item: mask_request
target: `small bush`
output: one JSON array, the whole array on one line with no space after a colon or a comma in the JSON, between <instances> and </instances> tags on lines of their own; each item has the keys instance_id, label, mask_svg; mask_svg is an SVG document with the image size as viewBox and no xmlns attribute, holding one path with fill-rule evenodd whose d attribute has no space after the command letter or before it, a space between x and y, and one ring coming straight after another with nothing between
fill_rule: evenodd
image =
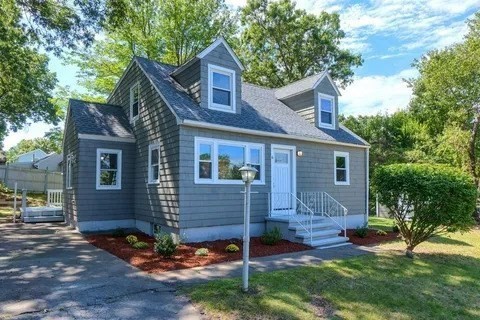
<instances>
[{"instance_id":1,"label":"small bush","mask_svg":"<svg viewBox=\"0 0 480 320\"><path fill-rule=\"evenodd\" d=\"M145 249L149 247L148 243L140 241L138 241L134 243L133 242L132 247L135 249Z\"/></svg>"},{"instance_id":2,"label":"small bush","mask_svg":"<svg viewBox=\"0 0 480 320\"><path fill-rule=\"evenodd\" d=\"M265 232L261 237L261 241L263 244L270 245L274 245L280 242L282 238L282 234L279 228L278 227L274 227L274 228L270 230Z\"/></svg>"},{"instance_id":3,"label":"small bush","mask_svg":"<svg viewBox=\"0 0 480 320\"><path fill-rule=\"evenodd\" d=\"M365 238L368 234L368 230L369 230L366 223L364 226L358 226L353 234L361 238Z\"/></svg>"},{"instance_id":4,"label":"small bush","mask_svg":"<svg viewBox=\"0 0 480 320\"><path fill-rule=\"evenodd\" d=\"M200 248L196 250L195 255L200 256L208 256L209 252L210 251L206 248Z\"/></svg>"},{"instance_id":5,"label":"small bush","mask_svg":"<svg viewBox=\"0 0 480 320\"><path fill-rule=\"evenodd\" d=\"M154 251L159 254L163 257L165 258L170 257L175 253L177 249L177 245L171 235L167 233L159 231L155 233L155 238L156 240L154 246Z\"/></svg>"},{"instance_id":6,"label":"small bush","mask_svg":"<svg viewBox=\"0 0 480 320\"><path fill-rule=\"evenodd\" d=\"M131 245L133 245L138 242L138 238L134 235L129 235L126 237L126 241Z\"/></svg>"},{"instance_id":7,"label":"small bush","mask_svg":"<svg viewBox=\"0 0 480 320\"><path fill-rule=\"evenodd\" d=\"M376 233L376 235L382 236L386 236L387 234L388 233L382 230L377 230Z\"/></svg>"},{"instance_id":8,"label":"small bush","mask_svg":"<svg viewBox=\"0 0 480 320\"><path fill-rule=\"evenodd\" d=\"M398 233L400 231L398 226L395 224L393 224L392 229L392 231Z\"/></svg>"},{"instance_id":9,"label":"small bush","mask_svg":"<svg viewBox=\"0 0 480 320\"><path fill-rule=\"evenodd\" d=\"M112 236L115 237L125 237L125 231L123 230L124 229L119 228L115 229L112 233Z\"/></svg>"},{"instance_id":10,"label":"small bush","mask_svg":"<svg viewBox=\"0 0 480 320\"><path fill-rule=\"evenodd\" d=\"M238 252L240 250L238 246L234 244L229 244L225 249L226 252L231 253Z\"/></svg>"}]
</instances>

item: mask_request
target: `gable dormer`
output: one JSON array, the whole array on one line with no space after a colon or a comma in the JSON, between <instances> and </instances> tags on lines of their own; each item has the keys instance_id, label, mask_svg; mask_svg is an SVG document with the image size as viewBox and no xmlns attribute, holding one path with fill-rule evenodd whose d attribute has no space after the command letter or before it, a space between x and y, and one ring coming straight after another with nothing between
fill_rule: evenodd
<instances>
[{"instance_id":1,"label":"gable dormer","mask_svg":"<svg viewBox=\"0 0 480 320\"><path fill-rule=\"evenodd\" d=\"M192 98L198 103L200 107L224 112L235 113L241 113L241 80L242 72L244 68L236 55L223 37L219 38L189 61L175 70L172 75L187 91Z\"/></svg>"},{"instance_id":2,"label":"gable dormer","mask_svg":"<svg viewBox=\"0 0 480 320\"><path fill-rule=\"evenodd\" d=\"M299 114L309 122L320 128L334 129L338 129L338 98L341 94L327 71L319 74L313 75L280 88L276 89L275 94L277 98Z\"/></svg>"}]
</instances>

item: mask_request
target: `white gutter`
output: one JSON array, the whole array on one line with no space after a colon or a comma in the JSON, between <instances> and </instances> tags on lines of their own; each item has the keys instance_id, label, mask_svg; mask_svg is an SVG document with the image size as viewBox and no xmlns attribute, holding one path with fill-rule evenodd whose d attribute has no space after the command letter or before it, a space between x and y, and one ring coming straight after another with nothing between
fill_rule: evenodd
<instances>
[{"instance_id":1,"label":"white gutter","mask_svg":"<svg viewBox=\"0 0 480 320\"><path fill-rule=\"evenodd\" d=\"M365 149L369 149L371 147L368 145L359 145L334 141L329 141L316 138L292 135L288 134L267 132L256 130L240 128L203 122L198 121L186 120L179 124L186 126L191 127L203 128L237 133L249 134L253 135L287 139L305 141L320 143L324 144L345 146Z\"/></svg>"},{"instance_id":2,"label":"white gutter","mask_svg":"<svg viewBox=\"0 0 480 320\"><path fill-rule=\"evenodd\" d=\"M92 140L103 141L118 142L133 143L137 142L135 138L121 137L107 136L91 134L78 134L78 138L81 139Z\"/></svg>"}]
</instances>

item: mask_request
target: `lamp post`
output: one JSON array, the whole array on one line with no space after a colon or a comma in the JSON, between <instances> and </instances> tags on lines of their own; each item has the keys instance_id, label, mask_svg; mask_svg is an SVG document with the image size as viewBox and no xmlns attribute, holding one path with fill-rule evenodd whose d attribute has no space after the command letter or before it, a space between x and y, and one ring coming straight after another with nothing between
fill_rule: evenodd
<instances>
[{"instance_id":1,"label":"lamp post","mask_svg":"<svg viewBox=\"0 0 480 320\"><path fill-rule=\"evenodd\" d=\"M248 165L246 165L239 169L241 173L243 182L245 183L244 208L244 228L243 251L243 267L242 274L243 286L242 288L244 292L248 292L248 283L249 261L249 252L250 236L249 232L250 226L250 191L251 185L258 171L255 168Z\"/></svg>"}]
</instances>

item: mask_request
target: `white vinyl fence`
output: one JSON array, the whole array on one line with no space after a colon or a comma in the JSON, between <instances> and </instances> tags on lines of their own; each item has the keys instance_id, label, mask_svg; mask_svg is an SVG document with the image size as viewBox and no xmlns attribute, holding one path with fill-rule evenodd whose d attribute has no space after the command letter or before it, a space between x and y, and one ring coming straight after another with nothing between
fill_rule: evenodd
<instances>
[{"instance_id":1,"label":"white vinyl fence","mask_svg":"<svg viewBox=\"0 0 480 320\"><path fill-rule=\"evenodd\" d=\"M0 181L4 183L9 188L13 189L16 181L18 184L18 189L27 189L28 191L41 192L47 192L47 189L63 189L63 174L60 172L54 172L46 170L13 166L11 165L0 165Z\"/></svg>"}]
</instances>

